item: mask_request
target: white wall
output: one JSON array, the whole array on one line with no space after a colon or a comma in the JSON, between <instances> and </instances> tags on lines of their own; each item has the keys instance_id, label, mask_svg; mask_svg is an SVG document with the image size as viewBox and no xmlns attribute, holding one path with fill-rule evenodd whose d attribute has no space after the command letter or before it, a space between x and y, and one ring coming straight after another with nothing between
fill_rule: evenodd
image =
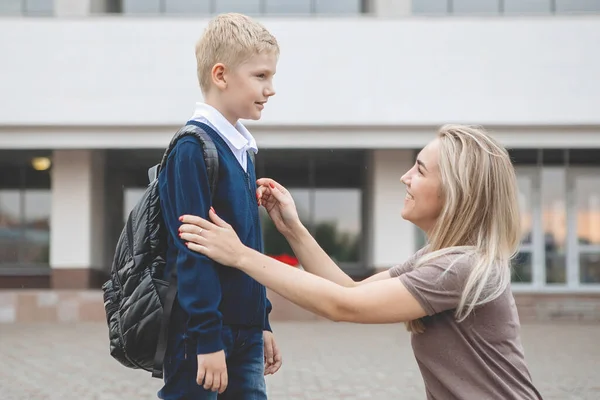
<instances>
[{"instance_id":1,"label":"white wall","mask_svg":"<svg viewBox=\"0 0 600 400\"><path fill-rule=\"evenodd\" d=\"M447 122L469 122L504 125L600 124L600 50L600 17L482 18L411 18L401 19L342 18L338 19L263 19L265 23L279 39L282 51L276 82L277 95L266 107L262 124L277 126L300 125L382 125L387 126L436 125ZM73 19L3 19L0 25L0 91L2 98L0 125L26 126L31 125L114 125L178 125L191 114L194 102L200 98L195 73L194 44L207 21L193 18L106 18Z\"/></svg>"},{"instance_id":2,"label":"white wall","mask_svg":"<svg viewBox=\"0 0 600 400\"><path fill-rule=\"evenodd\" d=\"M404 198L406 194L405 187L400 180L401 176L410 169L413 163L414 153L409 150L374 150L370 156L369 167L369 178L367 184L367 189L370 193L369 206L369 236L370 244L369 265L379 269L386 269L392 266L403 262L411 256L416 250L415 226L401 217Z\"/></svg>"},{"instance_id":3,"label":"white wall","mask_svg":"<svg viewBox=\"0 0 600 400\"><path fill-rule=\"evenodd\" d=\"M104 240L104 156L101 152L86 150L58 150L53 153L52 183L51 244L51 255L50 264L52 268L104 268L105 245Z\"/></svg>"}]
</instances>

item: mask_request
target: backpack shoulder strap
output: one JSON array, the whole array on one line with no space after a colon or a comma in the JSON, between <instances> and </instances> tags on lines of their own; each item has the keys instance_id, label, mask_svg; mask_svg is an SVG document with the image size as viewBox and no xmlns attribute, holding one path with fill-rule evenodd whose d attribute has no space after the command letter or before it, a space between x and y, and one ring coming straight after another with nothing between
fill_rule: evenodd
<instances>
[{"instance_id":1,"label":"backpack shoulder strap","mask_svg":"<svg viewBox=\"0 0 600 400\"><path fill-rule=\"evenodd\" d=\"M201 126L194 124L185 124L173 137L164 153L160 164L154 166L148 170L148 174L150 182L157 179L159 173L165 166L170 153L181 138L188 136L194 136L200 143L202 148L208 176L211 195L212 199L216 191L218 179L219 163L218 153L214 142L210 136Z\"/></svg>"}]
</instances>

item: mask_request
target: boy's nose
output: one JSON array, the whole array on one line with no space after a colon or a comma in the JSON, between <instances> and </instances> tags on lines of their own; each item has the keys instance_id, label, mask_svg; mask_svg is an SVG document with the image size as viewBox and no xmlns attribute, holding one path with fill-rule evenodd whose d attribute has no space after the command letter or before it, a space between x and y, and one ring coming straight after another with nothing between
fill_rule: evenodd
<instances>
[{"instance_id":1,"label":"boy's nose","mask_svg":"<svg viewBox=\"0 0 600 400\"><path fill-rule=\"evenodd\" d=\"M265 91L265 95L268 97L272 96L276 94L274 87L270 86L271 87L267 87Z\"/></svg>"}]
</instances>

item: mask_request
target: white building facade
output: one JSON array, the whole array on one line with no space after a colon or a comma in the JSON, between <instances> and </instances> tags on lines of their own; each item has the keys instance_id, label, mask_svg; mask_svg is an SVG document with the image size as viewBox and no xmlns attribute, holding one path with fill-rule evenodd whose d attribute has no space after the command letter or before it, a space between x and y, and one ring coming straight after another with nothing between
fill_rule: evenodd
<instances>
[{"instance_id":1,"label":"white building facade","mask_svg":"<svg viewBox=\"0 0 600 400\"><path fill-rule=\"evenodd\" d=\"M42 289L97 289L106 278L115 244L128 212L147 184L146 169L158 162L173 133L191 116L196 101L202 101L195 72L194 46L209 18L217 12L238 11L255 16L277 37L282 51L275 80L276 95L266 107L261 121L246 123L258 141L257 175L273 177L291 189L303 218L324 248L353 276L361 278L405 260L424 243L422 234L399 216L405 192L399 177L413 165L417 151L433 138L438 127L445 123L482 124L510 149L518 174L524 233L520 255L515 259L514 286L524 311L540 315L539 303L551 311L543 315L600 319L600 50L600 5L599 1L449 0L243 0L77 0L0 1L0 247L0 290ZM290 252L265 219L266 251L274 256Z\"/></svg>"}]
</instances>

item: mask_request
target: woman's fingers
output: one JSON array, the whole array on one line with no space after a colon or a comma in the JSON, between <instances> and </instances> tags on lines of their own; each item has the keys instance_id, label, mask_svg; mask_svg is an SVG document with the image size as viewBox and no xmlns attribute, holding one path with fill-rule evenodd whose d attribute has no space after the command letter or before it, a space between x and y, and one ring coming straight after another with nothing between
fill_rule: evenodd
<instances>
[{"instance_id":1,"label":"woman's fingers","mask_svg":"<svg viewBox=\"0 0 600 400\"><path fill-rule=\"evenodd\" d=\"M205 243L206 239L202 236L200 234L186 233L182 233L179 235L182 240L193 243L202 245Z\"/></svg>"},{"instance_id":2,"label":"woman's fingers","mask_svg":"<svg viewBox=\"0 0 600 400\"><path fill-rule=\"evenodd\" d=\"M278 188L282 193L286 193L287 192L284 186L279 183L276 181L270 178L261 178L257 180L257 186L274 187Z\"/></svg>"},{"instance_id":3,"label":"woman's fingers","mask_svg":"<svg viewBox=\"0 0 600 400\"><path fill-rule=\"evenodd\" d=\"M195 225L201 228L206 230L210 230L212 228L214 229L215 225L209 221L198 216L190 215L184 215L179 218L179 220L184 224L190 224Z\"/></svg>"},{"instance_id":4,"label":"woman's fingers","mask_svg":"<svg viewBox=\"0 0 600 400\"><path fill-rule=\"evenodd\" d=\"M270 192L273 197L279 202L282 204L286 204L287 200L286 196L277 186L273 184L270 188Z\"/></svg>"},{"instance_id":5,"label":"woman's fingers","mask_svg":"<svg viewBox=\"0 0 600 400\"><path fill-rule=\"evenodd\" d=\"M190 224L182 224L179 228L179 232L182 233L189 233L198 235L202 233L205 229L202 228L196 225Z\"/></svg>"},{"instance_id":6,"label":"woman's fingers","mask_svg":"<svg viewBox=\"0 0 600 400\"><path fill-rule=\"evenodd\" d=\"M209 252L207 248L201 245L191 242L186 242L185 245L191 250L196 252L207 256L208 258L209 256Z\"/></svg>"},{"instance_id":7,"label":"woman's fingers","mask_svg":"<svg viewBox=\"0 0 600 400\"><path fill-rule=\"evenodd\" d=\"M209 216L214 223L218 226L220 227L227 228L229 227L229 224L228 224L216 214L215 210L211 207L210 211L209 212Z\"/></svg>"}]
</instances>

